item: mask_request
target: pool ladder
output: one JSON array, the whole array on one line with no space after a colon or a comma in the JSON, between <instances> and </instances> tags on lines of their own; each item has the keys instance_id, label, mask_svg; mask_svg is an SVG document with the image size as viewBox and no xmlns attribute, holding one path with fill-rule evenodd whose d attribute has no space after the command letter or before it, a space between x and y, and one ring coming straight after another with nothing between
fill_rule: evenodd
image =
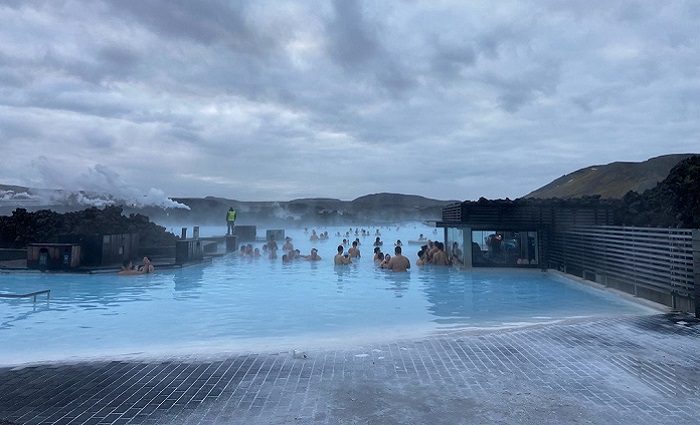
<instances>
[{"instance_id":1,"label":"pool ladder","mask_svg":"<svg viewBox=\"0 0 700 425\"><path fill-rule=\"evenodd\" d=\"M44 294L46 294L47 298L47 302L50 298L50 290L40 290L42 291L38 291L25 294L4 294L0 293L0 298L27 298L31 297L33 298L33 302L36 303L37 296Z\"/></svg>"}]
</instances>

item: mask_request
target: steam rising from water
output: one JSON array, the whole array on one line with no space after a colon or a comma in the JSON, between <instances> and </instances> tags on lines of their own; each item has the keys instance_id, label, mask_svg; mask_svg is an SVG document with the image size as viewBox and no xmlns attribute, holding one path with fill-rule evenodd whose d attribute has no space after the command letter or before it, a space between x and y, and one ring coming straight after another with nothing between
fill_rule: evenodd
<instances>
[{"instance_id":1,"label":"steam rising from water","mask_svg":"<svg viewBox=\"0 0 700 425\"><path fill-rule=\"evenodd\" d=\"M190 209L187 205L174 201L167 197L162 190L155 188L141 188L130 186L122 179L118 173L106 166L99 164L88 168L84 173L76 174L67 172L57 164L50 161L45 157L41 157L33 162L33 167L37 170L42 186L60 190L42 190L16 193L7 191L0 193L0 201L27 201L44 202L48 204L61 204L102 207L115 204L123 204L137 208L151 206L165 208L179 208Z\"/></svg>"}]
</instances>

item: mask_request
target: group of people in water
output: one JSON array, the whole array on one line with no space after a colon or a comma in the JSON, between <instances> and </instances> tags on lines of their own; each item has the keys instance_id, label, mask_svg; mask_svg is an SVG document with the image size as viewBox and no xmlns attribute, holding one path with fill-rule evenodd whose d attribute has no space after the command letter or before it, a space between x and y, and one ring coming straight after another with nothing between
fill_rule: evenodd
<instances>
[{"instance_id":1,"label":"group of people in water","mask_svg":"<svg viewBox=\"0 0 700 425\"><path fill-rule=\"evenodd\" d=\"M295 248L290 237L286 237L284 243L280 249L274 238L270 238L261 248L255 247L251 244L242 244L238 252L239 256L244 257L257 258L265 256L271 259L278 259L278 251L282 251L282 263L290 263L297 260L316 261L322 260L316 247L311 248L309 254L305 255ZM443 243L429 240L421 234L417 241L409 241L409 243L426 242L417 253L418 258L416 262L418 266L428 265L445 266L462 264L461 251L458 244L454 242L449 254L445 251ZM383 242L378 228L375 233L376 237L373 243L373 261L377 267L398 272L406 272L411 266L409 259L403 255L403 244L400 239L394 242L394 255L382 252ZM338 246L333 261L335 265L340 266L351 264L353 260L361 257L360 247L361 243L359 236L350 242L351 235L361 236L370 236L370 231L355 229L351 229L343 235L338 231L336 237L346 236ZM149 257L145 256L141 265L135 266L132 261L125 261L119 271L119 275L134 275L152 273L155 269ZM328 231L318 232L312 230L309 240L312 242L329 240Z\"/></svg>"},{"instance_id":2,"label":"group of people in water","mask_svg":"<svg viewBox=\"0 0 700 425\"><path fill-rule=\"evenodd\" d=\"M278 251L282 252L282 262L286 264L299 260L312 261L322 261L317 248L313 247L308 255L302 254L299 249L295 249L291 237L286 237L281 249L274 238L270 238L262 247L262 251L258 248L253 248L252 244L241 245L238 255L252 258L265 256L271 259L278 259ZM411 266L411 262L403 253L403 242L399 239L394 243L393 254L382 252L383 244L378 228L375 233L373 260L377 267L398 272L407 271ZM420 266L428 264L444 266L461 263L460 252L456 243L449 256L445 251L443 243L430 241L421 234L418 242L426 242L418 253L418 259L415 264ZM361 229L351 229L344 234L337 232L336 237L343 237L342 241L337 247L337 252L333 259L334 265L341 266L350 264L361 257L360 247L361 243L359 236L370 236L371 232ZM327 231L317 233L315 229L311 231L309 242L325 241L329 239ZM352 241L350 235L358 235ZM417 241L410 241L410 243L416 243ZM304 233L309 233L307 228Z\"/></svg>"},{"instance_id":3,"label":"group of people in water","mask_svg":"<svg viewBox=\"0 0 700 425\"><path fill-rule=\"evenodd\" d=\"M270 259L274 259L278 258L278 252L280 249L274 238L270 238L262 247L262 251L258 248L253 248L252 244L245 244L241 246L238 252L240 256L245 257L258 258L264 255ZM311 261L320 261L321 259L316 248L312 248L308 255L303 255L299 249L295 249L291 237L286 237L281 249L283 253L282 258L283 263L287 263L296 260L301 259Z\"/></svg>"},{"instance_id":4,"label":"group of people in water","mask_svg":"<svg viewBox=\"0 0 700 425\"><path fill-rule=\"evenodd\" d=\"M402 255L402 248L399 240L395 245L393 257L388 254L384 254L380 251L383 244L378 236L374 244L375 244L373 261L378 267L398 272L406 272L410 267L410 261L406 257ZM360 258L361 254L359 248L359 238L352 242L352 245L346 253L344 244L339 245L337 249L337 253L334 258L334 265L344 265L351 264L353 258Z\"/></svg>"},{"instance_id":5,"label":"group of people in water","mask_svg":"<svg viewBox=\"0 0 700 425\"><path fill-rule=\"evenodd\" d=\"M417 265L426 265L428 264L440 266L459 265L463 264L462 257L462 253L457 242L453 243L449 255L445 250L444 244L442 242L432 241L429 240L426 244L421 247L417 254L418 256Z\"/></svg>"},{"instance_id":6,"label":"group of people in water","mask_svg":"<svg viewBox=\"0 0 700 425\"><path fill-rule=\"evenodd\" d=\"M117 274L121 275L135 275L146 274L154 272L155 268L152 263L150 257L144 256L142 260L143 263L137 267L133 263L133 261L129 260L125 260Z\"/></svg>"}]
</instances>

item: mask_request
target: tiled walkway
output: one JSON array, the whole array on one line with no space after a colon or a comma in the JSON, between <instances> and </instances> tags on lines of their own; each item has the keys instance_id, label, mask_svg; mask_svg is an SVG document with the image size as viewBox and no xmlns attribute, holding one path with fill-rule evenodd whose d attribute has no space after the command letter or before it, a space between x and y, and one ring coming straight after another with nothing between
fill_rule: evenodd
<instances>
[{"instance_id":1,"label":"tiled walkway","mask_svg":"<svg viewBox=\"0 0 700 425\"><path fill-rule=\"evenodd\" d=\"M484 423L541 424L695 424L700 423L700 324L690 316L657 315L539 326L519 329L456 335L339 350L296 353L234 355L214 360L183 359L163 361L115 361L0 369L0 424L256 424L480 424Z\"/></svg>"}]
</instances>

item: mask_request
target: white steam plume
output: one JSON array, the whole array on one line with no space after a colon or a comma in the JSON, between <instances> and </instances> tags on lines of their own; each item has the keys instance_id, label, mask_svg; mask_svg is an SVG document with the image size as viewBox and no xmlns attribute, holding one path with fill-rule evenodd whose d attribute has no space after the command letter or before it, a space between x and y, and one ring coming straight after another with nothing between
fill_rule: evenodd
<instances>
[{"instance_id":1,"label":"white steam plume","mask_svg":"<svg viewBox=\"0 0 700 425\"><path fill-rule=\"evenodd\" d=\"M137 208L151 206L165 208L179 208L190 209L187 205L174 201L166 196L162 190L155 188L149 188L145 190L126 184L117 172L104 165L98 164L93 167L89 167L87 171L78 175L67 174L43 156L33 162L34 167L38 170L41 180L46 187L61 189L61 192L50 192L51 201L56 202L101 207L114 204L125 204Z\"/></svg>"}]
</instances>

